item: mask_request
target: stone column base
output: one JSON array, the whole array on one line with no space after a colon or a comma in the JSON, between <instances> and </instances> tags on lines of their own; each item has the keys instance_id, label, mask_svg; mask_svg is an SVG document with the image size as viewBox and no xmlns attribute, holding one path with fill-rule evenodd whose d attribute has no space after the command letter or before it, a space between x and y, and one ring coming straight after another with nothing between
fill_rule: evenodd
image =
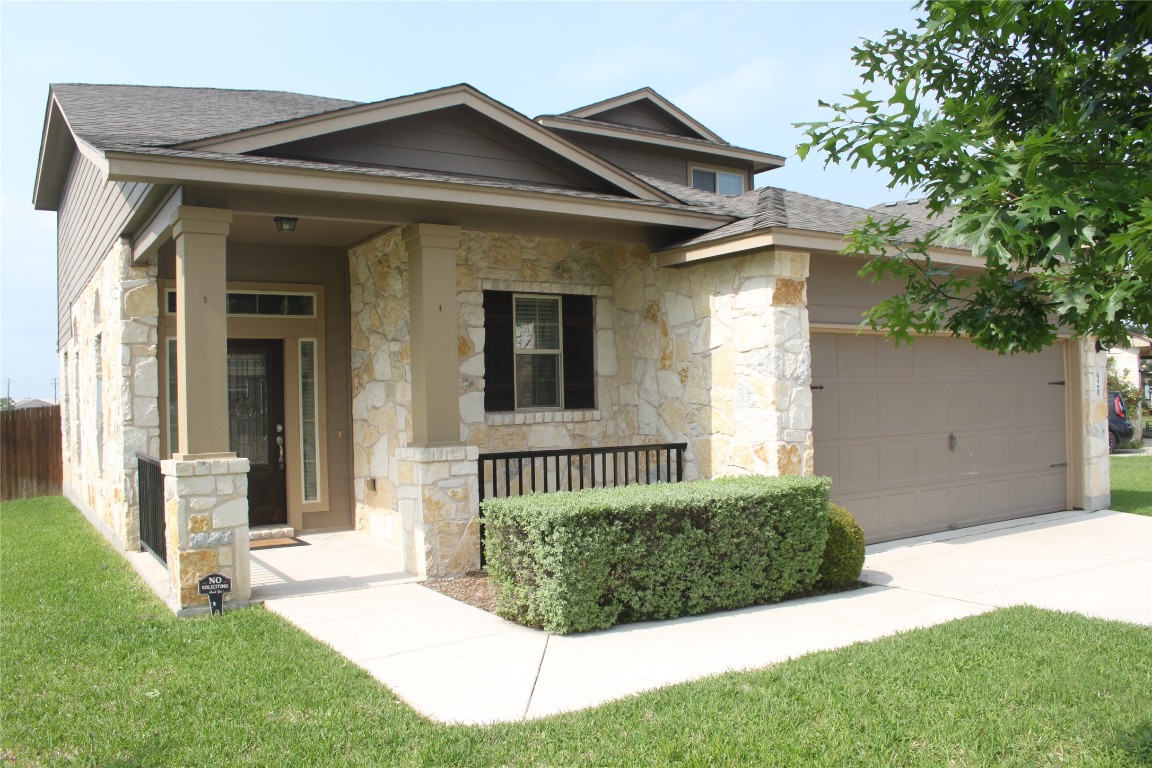
<instances>
[{"instance_id":1,"label":"stone column base","mask_svg":"<svg viewBox=\"0 0 1152 768\"><path fill-rule=\"evenodd\" d=\"M476 446L406 447L399 451L399 508L403 531L402 536L404 567L409 572L424 578L462 574L479 568L479 510L476 461L480 451Z\"/></svg>"},{"instance_id":2,"label":"stone column base","mask_svg":"<svg viewBox=\"0 0 1152 768\"><path fill-rule=\"evenodd\" d=\"M233 457L186 461L173 459L160 462L164 477L166 539L170 586L181 610L208 605L207 597L197 594L197 581L209 573L221 573L232 580L232 593L225 597L226 602L248 601L251 592L248 505L247 495L249 463L247 459Z\"/></svg>"}]
</instances>

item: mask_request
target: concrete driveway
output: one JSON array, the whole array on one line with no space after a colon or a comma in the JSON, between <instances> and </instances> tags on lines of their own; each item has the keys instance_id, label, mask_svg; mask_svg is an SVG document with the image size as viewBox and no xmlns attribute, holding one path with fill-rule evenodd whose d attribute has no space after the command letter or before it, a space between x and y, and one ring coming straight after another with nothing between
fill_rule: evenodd
<instances>
[{"instance_id":1,"label":"concrete driveway","mask_svg":"<svg viewBox=\"0 0 1152 768\"><path fill-rule=\"evenodd\" d=\"M1152 518L1109 512L1090 513L1065 512L872 546L861 578L873 586L845 593L672 621L627 625L600 632L560 636L524 628L410 582L399 571L395 552L360 533L304 536L313 546L253 552L255 599L363 667L424 715L442 721L477 723L524 720L584 708L635 693L732 670L762 667L806 654L983 613L1002 606L1025 604L1152 626Z\"/></svg>"}]
</instances>

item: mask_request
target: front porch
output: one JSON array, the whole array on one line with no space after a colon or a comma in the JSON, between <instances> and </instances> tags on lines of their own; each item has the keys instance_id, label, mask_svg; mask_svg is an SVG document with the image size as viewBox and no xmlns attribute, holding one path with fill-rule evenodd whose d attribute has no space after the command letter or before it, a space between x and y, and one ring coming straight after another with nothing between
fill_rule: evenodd
<instances>
[{"instance_id":1,"label":"front porch","mask_svg":"<svg viewBox=\"0 0 1152 768\"><path fill-rule=\"evenodd\" d=\"M803 298L797 287L807 271L806 253L766 253L679 270L659 267L644 246L475 231L448 225L389 226L363 243L342 249L335 241L294 249L250 241L255 214L179 205L171 211L170 238L158 247L156 405L164 491L150 496L163 499L167 556L183 560L172 568L172 586L184 608L200 605L195 580L215 569L234 578L237 602L249 599L249 529L257 524L252 478L259 464L279 472L287 526L304 533L352 528L378 536L400 560L394 572L422 578L465 573L481 565L480 500L514 492L752 473L811 473L810 411ZM249 359L255 339L269 340L279 356L263 358L259 371L281 370L282 409L266 420L262 455L239 450L235 423L241 413L262 412L237 392L232 364L238 341ZM519 297L544 307L540 328L572 342L546 349L573 364L526 364L513 349L512 318L497 311ZM520 377L528 370L552 371L553 391L522 403ZM281 316L240 306L273 296L305 304ZM503 359L507 398L492 399L495 364ZM517 457L486 478L482 460L500 456ZM140 529L155 550L156 525ZM247 457L251 475L230 463ZM336 279L333 265L343 262L344 277ZM529 453L551 462L522 461Z\"/></svg>"}]
</instances>

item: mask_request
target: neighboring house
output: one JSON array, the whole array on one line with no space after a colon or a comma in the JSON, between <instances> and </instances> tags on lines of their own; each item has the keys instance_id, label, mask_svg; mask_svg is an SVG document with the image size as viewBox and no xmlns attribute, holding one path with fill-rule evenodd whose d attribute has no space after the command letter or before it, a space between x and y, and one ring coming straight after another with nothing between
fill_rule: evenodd
<instances>
[{"instance_id":1,"label":"neighboring house","mask_svg":"<svg viewBox=\"0 0 1152 768\"><path fill-rule=\"evenodd\" d=\"M55 403L50 402L35 398L28 398L14 401L12 408L13 410L48 407L54 407Z\"/></svg>"},{"instance_id":2,"label":"neighboring house","mask_svg":"<svg viewBox=\"0 0 1152 768\"><path fill-rule=\"evenodd\" d=\"M1146 370L1152 366L1152 339L1141 334L1132 333L1129 338L1130 346L1113 348L1108 351L1109 358L1114 362L1117 375L1135 389L1144 393L1145 399L1152 399L1152 390ZM1134 408L1140 404L1128 404Z\"/></svg>"},{"instance_id":3,"label":"neighboring house","mask_svg":"<svg viewBox=\"0 0 1152 768\"><path fill-rule=\"evenodd\" d=\"M163 460L168 560L174 593L182 606L198 604L194 580L214 569L232 576L237 598L249 594L248 537L252 527L288 525L296 531L360 528L400 545L407 570L422 576L465 572L478 566L477 459L479 453L685 442L685 475L821 473L834 478L833 497L853 510L873 541L1072 507L1099 509L1109 502L1103 408L1104 357L1088 342L1063 341L1039 355L1003 357L952 338L926 338L900 350L857 328L863 311L896 288L858 279L860 260L839 254L845 234L869 211L771 187L753 189L755 176L784 164L780 156L733 146L649 88L534 121L465 84L368 104L287 93L134 86L54 85L50 91L35 190L35 207L58 212L59 349L62 378L66 492L129 549L139 546L137 453ZM975 269L971 254L950 248L934 254L938 261Z\"/></svg>"}]
</instances>

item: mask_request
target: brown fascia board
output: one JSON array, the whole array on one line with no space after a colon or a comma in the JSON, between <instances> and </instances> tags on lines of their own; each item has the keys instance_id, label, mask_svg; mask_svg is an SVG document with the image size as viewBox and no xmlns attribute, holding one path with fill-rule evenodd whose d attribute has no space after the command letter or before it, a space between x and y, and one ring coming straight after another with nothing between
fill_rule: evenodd
<instances>
[{"instance_id":1,"label":"brown fascia board","mask_svg":"<svg viewBox=\"0 0 1152 768\"><path fill-rule=\"evenodd\" d=\"M672 117L700 135L703 139L723 144L729 143L648 86L563 113L561 116L576 118L588 118L612 109L639 101L650 101Z\"/></svg>"},{"instance_id":2,"label":"brown fascia board","mask_svg":"<svg viewBox=\"0 0 1152 768\"><path fill-rule=\"evenodd\" d=\"M544 115L536 118L536 122L552 130L594 135L678 149L682 149L752 163L754 174L785 166L785 158L778 155L733 146L729 144L716 144L708 141L665 135L626 126L611 125L601 122L590 123L584 119L561 116Z\"/></svg>"},{"instance_id":3,"label":"brown fascia board","mask_svg":"<svg viewBox=\"0 0 1152 768\"><path fill-rule=\"evenodd\" d=\"M467 84L462 84L373 103L357 105L225 135L176 145L175 149L198 150L237 154L253 152L286 143L455 106L467 106L580 167L615 187L644 200L656 200L671 203L677 202L674 198L549 130Z\"/></svg>"},{"instance_id":4,"label":"brown fascia board","mask_svg":"<svg viewBox=\"0 0 1152 768\"><path fill-rule=\"evenodd\" d=\"M754 251L773 250L827 251L840 252L848 243L847 234L822 232L781 227L771 227L683 247L673 247L653 254L659 267L685 266L714 259L734 257ZM969 250L949 248L933 248L929 253L937 263L980 268L984 263L972 256Z\"/></svg>"},{"instance_id":5,"label":"brown fascia board","mask_svg":"<svg viewBox=\"0 0 1152 768\"><path fill-rule=\"evenodd\" d=\"M291 168L242 162L110 151L105 154L109 166L108 179L115 181L142 181L157 184L219 184L256 189L273 189L333 196L352 195L370 198L436 202L593 217L610 220L711 230L731 222L733 217L693 210L671 209L649 201L607 200L526 190L456 184L427 180L354 174L344 171Z\"/></svg>"},{"instance_id":6,"label":"brown fascia board","mask_svg":"<svg viewBox=\"0 0 1152 768\"><path fill-rule=\"evenodd\" d=\"M53 211L57 210L63 193L72 159L76 151L77 140L54 95L50 93L46 107L32 200L35 210Z\"/></svg>"}]
</instances>

